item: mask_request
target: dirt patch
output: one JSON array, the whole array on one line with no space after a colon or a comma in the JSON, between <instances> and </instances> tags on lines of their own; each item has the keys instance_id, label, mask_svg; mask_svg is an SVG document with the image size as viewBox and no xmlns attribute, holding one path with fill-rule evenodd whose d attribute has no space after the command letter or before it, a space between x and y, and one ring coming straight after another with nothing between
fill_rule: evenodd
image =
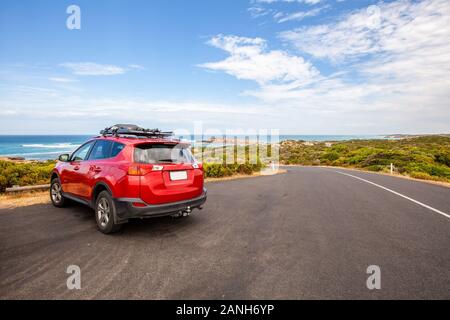
<instances>
[{"instance_id":1,"label":"dirt patch","mask_svg":"<svg viewBox=\"0 0 450 320\"><path fill-rule=\"evenodd\" d=\"M37 192L32 192L16 194L0 195L0 209L9 209L34 205L39 204L45 204L50 203L49 195L49 191L41 191Z\"/></svg>"}]
</instances>

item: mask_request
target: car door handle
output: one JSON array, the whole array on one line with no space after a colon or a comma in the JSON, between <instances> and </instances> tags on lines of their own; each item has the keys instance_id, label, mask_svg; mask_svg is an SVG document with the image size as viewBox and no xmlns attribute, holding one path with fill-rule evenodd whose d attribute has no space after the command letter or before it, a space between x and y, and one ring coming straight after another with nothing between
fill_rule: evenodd
<instances>
[{"instance_id":1,"label":"car door handle","mask_svg":"<svg viewBox=\"0 0 450 320\"><path fill-rule=\"evenodd\" d=\"M91 166L91 171L95 171L93 172L98 173L102 171L103 170L99 167L95 166Z\"/></svg>"},{"instance_id":2,"label":"car door handle","mask_svg":"<svg viewBox=\"0 0 450 320\"><path fill-rule=\"evenodd\" d=\"M74 169L76 171L77 171L81 168L79 166L75 166Z\"/></svg>"}]
</instances>

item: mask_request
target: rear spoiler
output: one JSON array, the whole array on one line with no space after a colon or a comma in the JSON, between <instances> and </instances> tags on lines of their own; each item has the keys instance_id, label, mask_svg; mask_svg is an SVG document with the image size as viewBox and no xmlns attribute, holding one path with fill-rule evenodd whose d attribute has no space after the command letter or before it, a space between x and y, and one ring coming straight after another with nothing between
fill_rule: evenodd
<instances>
[{"instance_id":1,"label":"rear spoiler","mask_svg":"<svg viewBox=\"0 0 450 320\"><path fill-rule=\"evenodd\" d=\"M150 142L144 142L144 141L134 144L134 147L137 147L149 145L159 145L178 146L191 147L192 145L190 142L186 141L179 140L175 139L170 139L170 140L163 141L165 140Z\"/></svg>"}]
</instances>

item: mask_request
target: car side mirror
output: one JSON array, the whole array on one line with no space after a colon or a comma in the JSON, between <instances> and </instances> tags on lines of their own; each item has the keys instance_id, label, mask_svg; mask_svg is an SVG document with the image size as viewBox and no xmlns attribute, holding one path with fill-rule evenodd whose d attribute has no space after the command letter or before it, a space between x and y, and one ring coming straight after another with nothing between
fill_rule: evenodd
<instances>
[{"instance_id":1,"label":"car side mirror","mask_svg":"<svg viewBox=\"0 0 450 320\"><path fill-rule=\"evenodd\" d=\"M68 154L61 154L58 159L59 161L63 162L67 162L69 161L70 155Z\"/></svg>"}]
</instances>

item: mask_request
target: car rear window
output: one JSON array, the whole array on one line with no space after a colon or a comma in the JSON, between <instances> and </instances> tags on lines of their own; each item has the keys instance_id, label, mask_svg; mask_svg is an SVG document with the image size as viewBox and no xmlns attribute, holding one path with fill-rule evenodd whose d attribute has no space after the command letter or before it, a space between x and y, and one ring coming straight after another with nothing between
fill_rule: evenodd
<instances>
[{"instance_id":1,"label":"car rear window","mask_svg":"<svg viewBox=\"0 0 450 320\"><path fill-rule=\"evenodd\" d=\"M194 163L195 160L188 146L184 145L175 145L153 144L143 144L135 147L134 154L134 161L138 163L149 164L174 163Z\"/></svg>"},{"instance_id":2,"label":"car rear window","mask_svg":"<svg viewBox=\"0 0 450 320\"><path fill-rule=\"evenodd\" d=\"M123 144L117 142L113 142L108 140L98 140L90 153L89 158L89 160L100 160L105 159L112 158L116 156L123 150L124 146Z\"/></svg>"},{"instance_id":3,"label":"car rear window","mask_svg":"<svg viewBox=\"0 0 450 320\"><path fill-rule=\"evenodd\" d=\"M110 157L111 150L113 143L109 141L105 140L98 140L92 150L89 157L89 160L97 160L106 159Z\"/></svg>"},{"instance_id":4,"label":"car rear window","mask_svg":"<svg viewBox=\"0 0 450 320\"><path fill-rule=\"evenodd\" d=\"M117 142L114 142L114 144L112 148L111 155L111 157L115 157L124 149L125 145Z\"/></svg>"}]
</instances>

